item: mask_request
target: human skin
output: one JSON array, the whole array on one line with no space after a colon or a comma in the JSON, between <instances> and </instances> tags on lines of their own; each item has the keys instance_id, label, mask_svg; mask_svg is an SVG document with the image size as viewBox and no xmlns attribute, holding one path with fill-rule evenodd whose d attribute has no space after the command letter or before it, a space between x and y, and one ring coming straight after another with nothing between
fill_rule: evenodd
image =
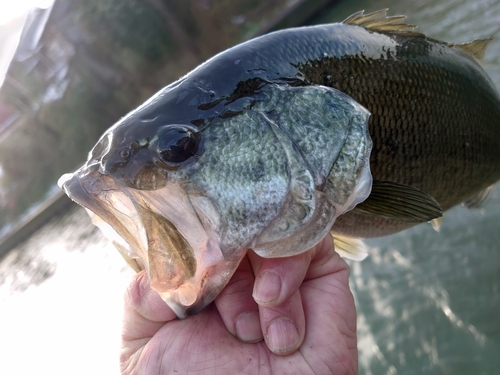
<instances>
[{"instance_id":1,"label":"human skin","mask_svg":"<svg viewBox=\"0 0 500 375\"><path fill-rule=\"evenodd\" d=\"M332 238L329 234L322 242L303 254L287 258L264 259L249 251L230 281L213 303L199 313L180 321L174 313L149 286L149 280L145 272L137 273L125 294L124 324L122 334L121 370L123 374L157 375L164 374L319 374L357 374L356 312L353 298L348 285L349 267L334 250Z\"/></svg>"}]
</instances>

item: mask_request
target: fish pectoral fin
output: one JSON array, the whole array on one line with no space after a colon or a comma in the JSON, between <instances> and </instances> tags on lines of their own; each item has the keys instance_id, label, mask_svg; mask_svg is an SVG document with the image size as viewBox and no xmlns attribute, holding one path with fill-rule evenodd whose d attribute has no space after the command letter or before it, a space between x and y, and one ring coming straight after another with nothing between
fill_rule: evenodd
<instances>
[{"instance_id":1,"label":"fish pectoral fin","mask_svg":"<svg viewBox=\"0 0 500 375\"><path fill-rule=\"evenodd\" d=\"M362 11L357 12L345 19L343 23L362 27L370 31L388 34L394 34L410 36L416 36L423 37L424 35L415 31L414 31L417 26L405 23L406 16L400 15L387 17L388 8L366 14Z\"/></svg>"},{"instance_id":2,"label":"fish pectoral fin","mask_svg":"<svg viewBox=\"0 0 500 375\"><path fill-rule=\"evenodd\" d=\"M479 207L489 196L491 192L494 185L492 185L482 190L471 197L462 203L462 206L468 209L475 208Z\"/></svg>"},{"instance_id":3,"label":"fish pectoral fin","mask_svg":"<svg viewBox=\"0 0 500 375\"><path fill-rule=\"evenodd\" d=\"M374 180L373 183L371 193L365 201L357 205L353 210L359 213L394 220L408 222L427 222L442 216L442 210L438 203L429 195L416 188L390 181Z\"/></svg>"},{"instance_id":4,"label":"fish pectoral fin","mask_svg":"<svg viewBox=\"0 0 500 375\"><path fill-rule=\"evenodd\" d=\"M360 261L364 260L368 255L368 249L362 240L341 235L331 232L331 234L334 240L335 250L342 258L351 259L351 260Z\"/></svg>"},{"instance_id":5,"label":"fish pectoral fin","mask_svg":"<svg viewBox=\"0 0 500 375\"><path fill-rule=\"evenodd\" d=\"M480 63L483 63L486 50L488 46L493 39L493 37L489 37L491 38L479 39L475 40L471 42L459 44L450 44L450 46L459 48L475 57Z\"/></svg>"}]
</instances>

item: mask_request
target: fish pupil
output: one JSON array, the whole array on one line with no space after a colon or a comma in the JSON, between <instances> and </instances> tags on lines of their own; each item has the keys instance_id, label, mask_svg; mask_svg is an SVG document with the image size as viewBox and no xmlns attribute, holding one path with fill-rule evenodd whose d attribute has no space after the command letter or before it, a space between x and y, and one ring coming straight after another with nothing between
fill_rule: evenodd
<instances>
[{"instance_id":1,"label":"fish pupil","mask_svg":"<svg viewBox=\"0 0 500 375\"><path fill-rule=\"evenodd\" d=\"M164 161L171 163L180 163L185 161L195 155L198 149L199 140L196 134L188 129L171 129L161 136L159 140L159 151Z\"/></svg>"}]
</instances>

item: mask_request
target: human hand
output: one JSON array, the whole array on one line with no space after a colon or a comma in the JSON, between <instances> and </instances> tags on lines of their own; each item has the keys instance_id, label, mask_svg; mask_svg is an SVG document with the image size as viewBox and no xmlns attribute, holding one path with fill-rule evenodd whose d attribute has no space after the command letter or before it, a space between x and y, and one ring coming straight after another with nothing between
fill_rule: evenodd
<instances>
[{"instance_id":1,"label":"human hand","mask_svg":"<svg viewBox=\"0 0 500 375\"><path fill-rule=\"evenodd\" d=\"M197 314L182 320L177 319L173 312L150 287L147 274L143 271L136 275L125 295L125 308L122 338L121 370L123 374L160 375L173 373L180 374L194 373L201 374L357 374L356 312L353 298L348 285L349 267L334 250L332 238L329 234L323 241L305 253L289 258L264 259L249 251L230 281L213 303Z\"/></svg>"}]
</instances>

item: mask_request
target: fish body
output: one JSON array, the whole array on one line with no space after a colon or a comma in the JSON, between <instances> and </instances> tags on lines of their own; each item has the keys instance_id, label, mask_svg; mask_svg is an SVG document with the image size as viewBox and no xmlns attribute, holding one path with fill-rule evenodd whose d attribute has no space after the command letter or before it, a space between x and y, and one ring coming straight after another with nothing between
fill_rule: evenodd
<instances>
[{"instance_id":1,"label":"fish body","mask_svg":"<svg viewBox=\"0 0 500 375\"><path fill-rule=\"evenodd\" d=\"M71 198L98 216L96 221L113 232L125 257L148 270L153 286L180 317L198 311L213 300L231 276L249 247L264 257L290 256L309 249L331 231L347 236L370 237L389 234L437 217L446 209L476 195L500 179L500 97L478 61L487 43L482 41L460 46L440 42L417 33L399 17L386 17L383 11L367 15L357 13L342 23L283 30L257 38L220 53L166 88L110 128L91 151L87 163L73 174L63 176L60 183Z\"/></svg>"}]
</instances>

